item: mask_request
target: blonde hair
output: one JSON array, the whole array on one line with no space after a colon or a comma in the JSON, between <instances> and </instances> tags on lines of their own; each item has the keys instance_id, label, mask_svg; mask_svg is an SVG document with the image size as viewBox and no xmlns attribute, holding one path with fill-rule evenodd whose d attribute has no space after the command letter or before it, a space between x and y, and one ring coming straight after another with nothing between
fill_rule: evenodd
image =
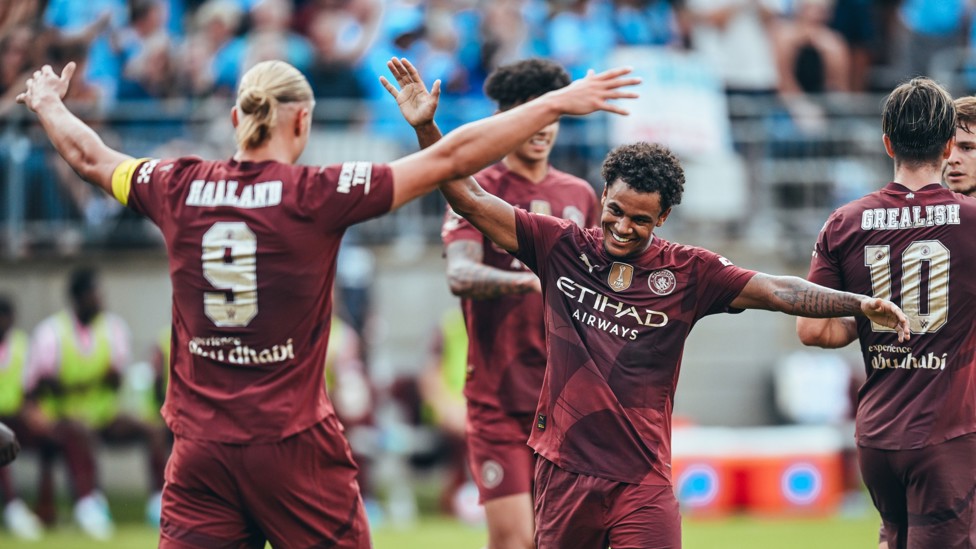
<instances>
[{"instance_id":1,"label":"blonde hair","mask_svg":"<svg viewBox=\"0 0 976 549\"><path fill-rule=\"evenodd\" d=\"M280 103L314 102L312 90L306 78L294 67L286 62L274 60L258 63L243 75L238 89L237 106L240 115L236 133L237 144L243 149L254 149L260 147L270 139L272 130L277 122L277 111Z\"/></svg>"}]
</instances>

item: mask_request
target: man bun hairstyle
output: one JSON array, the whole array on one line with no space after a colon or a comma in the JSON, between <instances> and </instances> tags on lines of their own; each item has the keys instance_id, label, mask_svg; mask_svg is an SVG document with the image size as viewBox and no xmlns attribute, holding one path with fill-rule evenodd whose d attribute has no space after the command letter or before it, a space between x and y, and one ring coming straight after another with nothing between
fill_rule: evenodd
<instances>
[{"instance_id":1,"label":"man bun hairstyle","mask_svg":"<svg viewBox=\"0 0 976 549\"><path fill-rule=\"evenodd\" d=\"M894 89L884 102L882 120L883 132L889 139L897 161L902 161L912 164L923 164L941 161L942 154L948 141L954 136L956 125L956 110L950 94L936 82L926 77L916 77Z\"/></svg>"},{"instance_id":2,"label":"man bun hairstyle","mask_svg":"<svg viewBox=\"0 0 976 549\"><path fill-rule=\"evenodd\" d=\"M603 163L601 171L605 183L608 187L620 180L638 192L647 193L659 192L662 212L680 203L682 196L685 179L684 173L679 161L669 149L661 145L644 142L619 146L609 153Z\"/></svg>"},{"instance_id":3,"label":"man bun hairstyle","mask_svg":"<svg viewBox=\"0 0 976 549\"><path fill-rule=\"evenodd\" d=\"M484 93L497 104L499 109L504 111L552 91L569 85L571 78L565 69L559 64L549 60L537 58L531 58L502 66L493 71L486 80L484 86Z\"/></svg>"},{"instance_id":4,"label":"man bun hairstyle","mask_svg":"<svg viewBox=\"0 0 976 549\"><path fill-rule=\"evenodd\" d=\"M276 60L258 63L244 74L238 89L237 107L240 113L236 136L239 147L243 149L255 149L267 143L277 122L277 114L280 103L313 102L314 98L310 85L302 73L290 64Z\"/></svg>"}]
</instances>

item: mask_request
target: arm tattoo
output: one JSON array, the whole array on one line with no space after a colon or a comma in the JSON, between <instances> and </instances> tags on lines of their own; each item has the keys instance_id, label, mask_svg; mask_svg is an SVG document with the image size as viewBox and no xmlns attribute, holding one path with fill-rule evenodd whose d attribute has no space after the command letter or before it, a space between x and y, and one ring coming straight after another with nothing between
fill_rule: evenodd
<instances>
[{"instance_id":1,"label":"arm tattoo","mask_svg":"<svg viewBox=\"0 0 976 549\"><path fill-rule=\"evenodd\" d=\"M536 277L532 272L516 272L500 269L483 264L483 254L482 243L470 240L461 240L450 244L447 249L448 269L448 280L452 292L459 297L478 300L496 298L502 296L527 293L533 291Z\"/></svg>"},{"instance_id":2,"label":"arm tattoo","mask_svg":"<svg viewBox=\"0 0 976 549\"><path fill-rule=\"evenodd\" d=\"M778 280L772 280L773 287L772 292L773 296L785 304L784 312L795 315L816 318L824 318L861 315L861 296L851 293L838 291L816 285L795 277L782 277Z\"/></svg>"}]
</instances>

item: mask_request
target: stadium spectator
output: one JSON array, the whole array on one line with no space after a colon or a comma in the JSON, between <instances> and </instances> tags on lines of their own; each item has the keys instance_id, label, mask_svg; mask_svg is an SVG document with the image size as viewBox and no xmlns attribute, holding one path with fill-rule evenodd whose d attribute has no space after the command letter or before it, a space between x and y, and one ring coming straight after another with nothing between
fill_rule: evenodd
<instances>
[{"instance_id":1,"label":"stadium spectator","mask_svg":"<svg viewBox=\"0 0 976 549\"><path fill-rule=\"evenodd\" d=\"M952 140L958 129L954 102L945 90L928 78L916 78L895 88L884 103L882 122L884 148L894 162L894 180L883 188L836 210L826 222L815 245L808 279L831 287L899 299L909 317L913 341L900 344L886 326L854 319L820 320L798 319L797 331L803 344L832 348L844 346L859 338L867 376L857 395L856 432L861 473L883 522L883 538L892 547L958 547L974 544L976 534L971 527L976 469L971 458L976 448L976 400L973 300L976 295L976 285L968 276L951 276L952 271L968 273L976 266L976 251L965 221L976 216L976 204L938 184L946 158L954 154Z\"/></svg>"},{"instance_id":2,"label":"stadium spectator","mask_svg":"<svg viewBox=\"0 0 976 549\"><path fill-rule=\"evenodd\" d=\"M587 0L569 0L564 2L554 2L550 4L551 14L546 28L548 56L565 67L572 78L579 78L589 70L601 70L615 44L615 37L611 10L609 4ZM586 39L580 40L583 35Z\"/></svg>"},{"instance_id":3,"label":"stadium spectator","mask_svg":"<svg viewBox=\"0 0 976 549\"><path fill-rule=\"evenodd\" d=\"M954 103L956 109L957 119L955 134L951 152L947 160L943 173L943 178L947 185L952 191L969 196L976 194L976 97L970 96L956 99Z\"/></svg>"},{"instance_id":4,"label":"stadium spectator","mask_svg":"<svg viewBox=\"0 0 976 549\"><path fill-rule=\"evenodd\" d=\"M859 314L891 328L907 339L908 319L891 301L827 289L794 277L773 276L738 268L725 258L704 249L667 242L653 235L680 201L684 182L683 169L669 150L657 145L639 143L615 148L604 161L601 228L583 229L572 221L526 212L485 191L474 178L450 181L440 187L453 210L539 275L546 309L547 347L546 373L529 443L537 454L534 479L535 541L537 548L680 546L680 518L670 472L670 429L674 395L684 342L694 323L707 315L751 308L779 311L794 315L835 316ZM431 121L437 102L436 83L430 95L415 72L394 72L402 87L424 105ZM415 126L422 146L436 142L440 133L433 124Z\"/></svg>"},{"instance_id":5,"label":"stadium spectator","mask_svg":"<svg viewBox=\"0 0 976 549\"><path fill-rule=\"evenodd\" d=\"M47 433L56 440L63 451L74 489L76 522L95 539L106 539L112 536L113 528L104 497L98 490L97 466L95 462L96 438L114 444L138 440L148 446L151 493L146 509L158 506L161 496L165 459L165 434L162 429L120 410L118 390L130 359L130 336L126 323L119 316L104 311L98 277L94 270L83 268L71 273L68 286L71 307L45 319L35 328L25 382L32 431ZM53 465L50 453L42 453L42 468L50 469Z\"/></svg>"},{"instance_id":6,"label":"stadium spectator","mask_svg":"<svg viewBox=\"0 0 976 549\"><path fill-rule=\"evenodd\" d=\"M830 0L798 0L794 18L780 20L772 29L771 35L778 68L778 92L781 100L789 112L797 128L806 133L822 133L827 123L824 107L814 101L813 96L829 92L838 93L849 91L849 52L842 36L827 25L830 15Z\"/></svg>"},{"instance_id":7,"label":"stadium spectator","mask_svg":"<svg viewBox=\"0 0 976 549\"><path fill-rule=\"evenodd\" d=\"M170 52L172 41L166 27L166 6L163 0L130 0L130 21L128 26L119 32L117 40L122 66L117 94L120 100L142 100L154 98L160 99L174 96L180 83L175 74L176 70Z\"/></svg>"},{"instance_id":8,"label":"stadium spectator","mask_svg":"<svg viewBox=\"0 0 976 549\"><path fill-rule=\"evenodd\" d=\"M244 75L232 113L239 149L230 161L204 161L198 158L135 159L107 147L95 133L69 111L61 100L76 68L69 64L59 76L48 65L33 74L19 100L35 112L56 149L85 179L160 225L172 259L174 356L168 394L163 413L176 438L163 500L160 547L225 544L306 546L324 540L341 547L370 547L369 537L351 454L325 393L323 374L330 315L336 255L343 231L353 223L382 214L434 189L438 182L469 175L508 152L562 115L617 109L606 101L635 95L618 89L638 82L623 69L598 74L501 115L466 126L436 146L387 165L351 162L329 167L293 165L309 140L312 88L298 70L282 61L259 63Z\"/></svg>"},{"instance_id":9,"label":"stadium spectator","mask_svg":"<svg viewBox=\"0 0 976 549\"><path fill-rule=\"evenodd\" d=\"M42 17L44 25L57 30L62 39L89 45L88 62L83 68L85 79L97 88L100 103L104 106L113 105L117 96L118 84L122 69L120 53L116 43L116 34L128 23L128 8L126 0L49 0Z\"/></svg>"},{"instance_id":10,"label":"stadium spectator","mask_svg":"<svg viewBox=\"0 0 976 549\"><path fill-rule=\"evenodd\" d=\"M6 528L18 538L33 540L39 539L42 534L42 526L40 520L17 494L10 475L11 467L3 467L12 461L20 447L19 442L12 436L14 431L26 433L26 423L23 416L24 393L23 386L24 371L28 360L28 337L25 332L15 327L15 312L12 301L6 296L0 295L0 427L0 491L0 503L3 509L3 520Z\"/></svg>"},{"instance_id":11,"label":"stadium spectator","mask_svg":"<svg viewBox=\"0 0 976 549\"><path fill-rule=\"evenodd\" d=\"M971 11L971 3L966 0L905 0L898 5L897 19L895 23L892 50L893 56L892 61L895 71L894 76L897 82L920 75L930 74L933 61L937 59L939 53L946 50L953 50L965 46L966 25Z\"/></svg>"},{"instance_id":12,"label":"stadium spectator","mask_svg":"<svg viewBox=\"0 0 976 549\"><path fill-rule=\"evenodd\" d=\"M495 246L475 228L449 210L441 231L447 258L447 279L452 294L461 297L469 339L468 372L464 393L467 400L467 448L470 467L486 511L489 549L533 546L532 497L533 452L526 445L531 430L545 366L545 341L544 312L538 277ZM479 181L493 193L524 209L569 220L584 228L595 225L597 218L597 200L590 183L553 168L548 161L560 129L557 123L543 129L496 164L476 175ZM565 69L550 60L530 59L499 67L487 79L484 92L503 112L552 90L568 85L571 80ZM436 100L428 94L428 102L400 102L404 118L420 133L432 123ZM420 80L419 72L408 62L393 61L391 71L402 88ZM396 89L387 84L387 89L396 97ZM421 140L422 147L433 143Z\"/></svg>"},{"instance_id":13,"label":"stadium spectator","mask_svg":"<svg viewBox=\"0 0 976 549\"><path fill-rule=\"evenodd\" d=\"M775 91L778 81L775 55L768 30L780 13L772 0L688 0L686 6L691 24L690 32L692 48L702 53L709 64L721 78L729 95L762 96L771 96Z\"/></svg>"},{"instance_id":14,"label":"stadium spectator","mask_svg":"<svg viewBox=\"0 0 976 549\"><path fill-rule=\"evenodd\" d=\"M312 66L315 54L313 47L305 37L290 30L293 11L293 6L291 0L258 0L249 11L251 26L246 36L242 62L240 68L241 74L259 62L276 59L285 61L299 69L303 74L307 74Z\"/></svg>"},{"instance_id":15,"label":"stadium spectator","mask_svg":"<svg viewBox=\"0 0 976 549\"><path fill-rule=\"evenodd\" d=\"M187 88L183 92L193 97L208 96L211 92L221 95L232 95L235 89L245 40L238 33L244 13L235 0L207 0L192 14L192 20L186 41L183 45L180 65L184 74L183 79Z\"/></svg>"}]
</instances>

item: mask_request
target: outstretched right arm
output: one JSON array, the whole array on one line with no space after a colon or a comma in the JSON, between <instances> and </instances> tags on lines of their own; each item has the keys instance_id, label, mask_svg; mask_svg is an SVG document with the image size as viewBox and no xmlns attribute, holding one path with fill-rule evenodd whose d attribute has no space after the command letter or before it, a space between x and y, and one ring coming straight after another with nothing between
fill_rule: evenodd
<instances>
[{"instance_id":1,"label":"outstretched right arm","mask_svg":"<svg viewBox=\"0 0 976 549\"><path fill-rule=\"evenodd\" d=\"M434 190L439 184L451 182L441 188L455 212L467 219L503 249L517 251L514 210L505 202L487 193L474 181L467 177L504 156L544 127L556 121L563 115L584 115L601 110L626 115L625 110L608 102L613 99L638 97L636 93L621 91L622 87L638 84L639 78L625 78L630 68L617 68L598 74L591 74L565 87L509 110L463 126L450 133L431 147L391 163L394 179L394 209L409 200Z\"/></svg>"},{"instance_id":2,"label":"outstretched right arm","mask_svg":"<svg viewBox=\"0 0 976 549\"><path fill-rule=\"evenodd\" d=\"M26 82L26 91L17 96L17 101L24 104L35 113L56 150L80 177L112 195L112 174L121 163L132 158L107 146L92 129L72 113L62 101L76 68L75 62L70 62L64 68L61 75L57 75L49 64L35 72Z\"/></svg>"}]
</instances>

